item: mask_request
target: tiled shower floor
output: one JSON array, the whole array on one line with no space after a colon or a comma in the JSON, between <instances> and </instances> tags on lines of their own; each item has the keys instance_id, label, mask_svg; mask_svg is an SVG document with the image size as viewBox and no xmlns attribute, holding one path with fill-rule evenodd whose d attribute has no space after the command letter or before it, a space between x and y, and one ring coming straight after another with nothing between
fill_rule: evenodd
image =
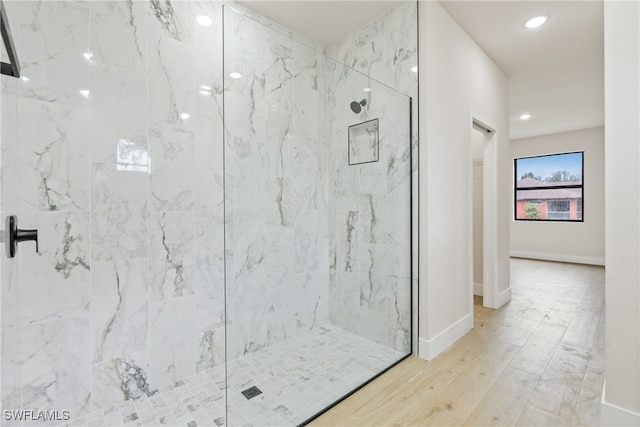
<instances>
[{"instance_id":1,"label":"tiled shower floor","mask_svg":"<svg viewBox=\"0 0 640 427\"><path fill-rule=\"evenodd\" d=\"M248 355L229 363L228 415L229 419L226 424L225 403L225 366L220 366L201 372L134 401L129 401L69 422L67 426L157 426L161 425L180 426L293 426L299 424L404 356L404 355L333 326L327 326L313 330L307 334ZM247 401L241 392L252 386L257 386L263 393Z\"/></svg>"}]
</instances>

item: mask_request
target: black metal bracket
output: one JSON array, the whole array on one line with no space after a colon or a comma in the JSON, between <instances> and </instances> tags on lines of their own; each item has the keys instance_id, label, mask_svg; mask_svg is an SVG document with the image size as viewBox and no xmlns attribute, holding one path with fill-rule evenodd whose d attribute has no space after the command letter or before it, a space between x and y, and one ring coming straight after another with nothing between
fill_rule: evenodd
<instances>
[{"instance_id":1,"label":"black metal bracket","mask_svg":"<svg viewBox=\"0 0 640 427\"><path fill-rule=\"evenodd\" d=\"M3 2L0 0L0 31L5 48L10 62L8 63L4 62L0 62L0 74L6 75L18 78L20 77L20 67L14 42L12 36Z\"/></svg>"}]
</instances>

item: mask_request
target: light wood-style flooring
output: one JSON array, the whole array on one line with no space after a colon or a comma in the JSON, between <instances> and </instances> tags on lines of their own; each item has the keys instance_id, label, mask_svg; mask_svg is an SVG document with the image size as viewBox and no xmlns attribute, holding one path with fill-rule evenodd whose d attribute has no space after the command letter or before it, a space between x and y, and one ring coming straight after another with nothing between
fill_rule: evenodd
<instances>
[{"instance_id":1,"label":"light wood-style flooring","mask_svg":"<svg viewBox=\"0 0 640 427\"><path fill-rule=\"evenodd\" d=\"M314 421L310 426L455 426L460 425L483 426L598 426L604 366L604 268L599 267L517 259L511 259L512 301L498 310L483 308L481 297L475 297L475 328L432 362L412 356L374 381Z\"/></svg>"}]
</instances>

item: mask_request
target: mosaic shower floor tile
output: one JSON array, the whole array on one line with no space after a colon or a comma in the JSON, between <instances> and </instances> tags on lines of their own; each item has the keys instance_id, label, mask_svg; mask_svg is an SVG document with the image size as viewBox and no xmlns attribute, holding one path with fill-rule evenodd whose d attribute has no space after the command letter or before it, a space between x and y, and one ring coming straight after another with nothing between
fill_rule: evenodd
<instances>
[{"instance_id":1,"label":"mosaic shower floor tile","mask_svg":"<svg viewBox=\"0 0 640 427\"><path fill-rule=\"evenodd\" d=\"M114 427L119 426L235 426L295 426L319 412L404 356L404 354L372 342L336 327L328 325L311 331L306 334L261 350L230 362L196 374L134 400L130 400L106 409L93 412L84 417L72 420L64 426ZM248 399L242 392L255 386L262 392Z\"/></svg>"}]
</instances>

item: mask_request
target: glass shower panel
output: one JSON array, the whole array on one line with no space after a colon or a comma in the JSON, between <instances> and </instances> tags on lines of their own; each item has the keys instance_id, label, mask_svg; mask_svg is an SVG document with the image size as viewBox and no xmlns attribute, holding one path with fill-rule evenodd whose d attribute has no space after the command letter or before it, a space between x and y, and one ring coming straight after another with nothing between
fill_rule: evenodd
<instances>
[{"instance_id":1,"label":"glass shower panel","mask_svg":"<svg viewBox=\"0 0 640 427\"><path fill-rule=\"evenodd\" d=\"M226 357L227 385L227 421L229 425L297 425L309 419L409 354L411 350L410 118L410 98L316 51L285 30L225 7L224 14L224 102Z\"/></svg>"}]
</instances>

